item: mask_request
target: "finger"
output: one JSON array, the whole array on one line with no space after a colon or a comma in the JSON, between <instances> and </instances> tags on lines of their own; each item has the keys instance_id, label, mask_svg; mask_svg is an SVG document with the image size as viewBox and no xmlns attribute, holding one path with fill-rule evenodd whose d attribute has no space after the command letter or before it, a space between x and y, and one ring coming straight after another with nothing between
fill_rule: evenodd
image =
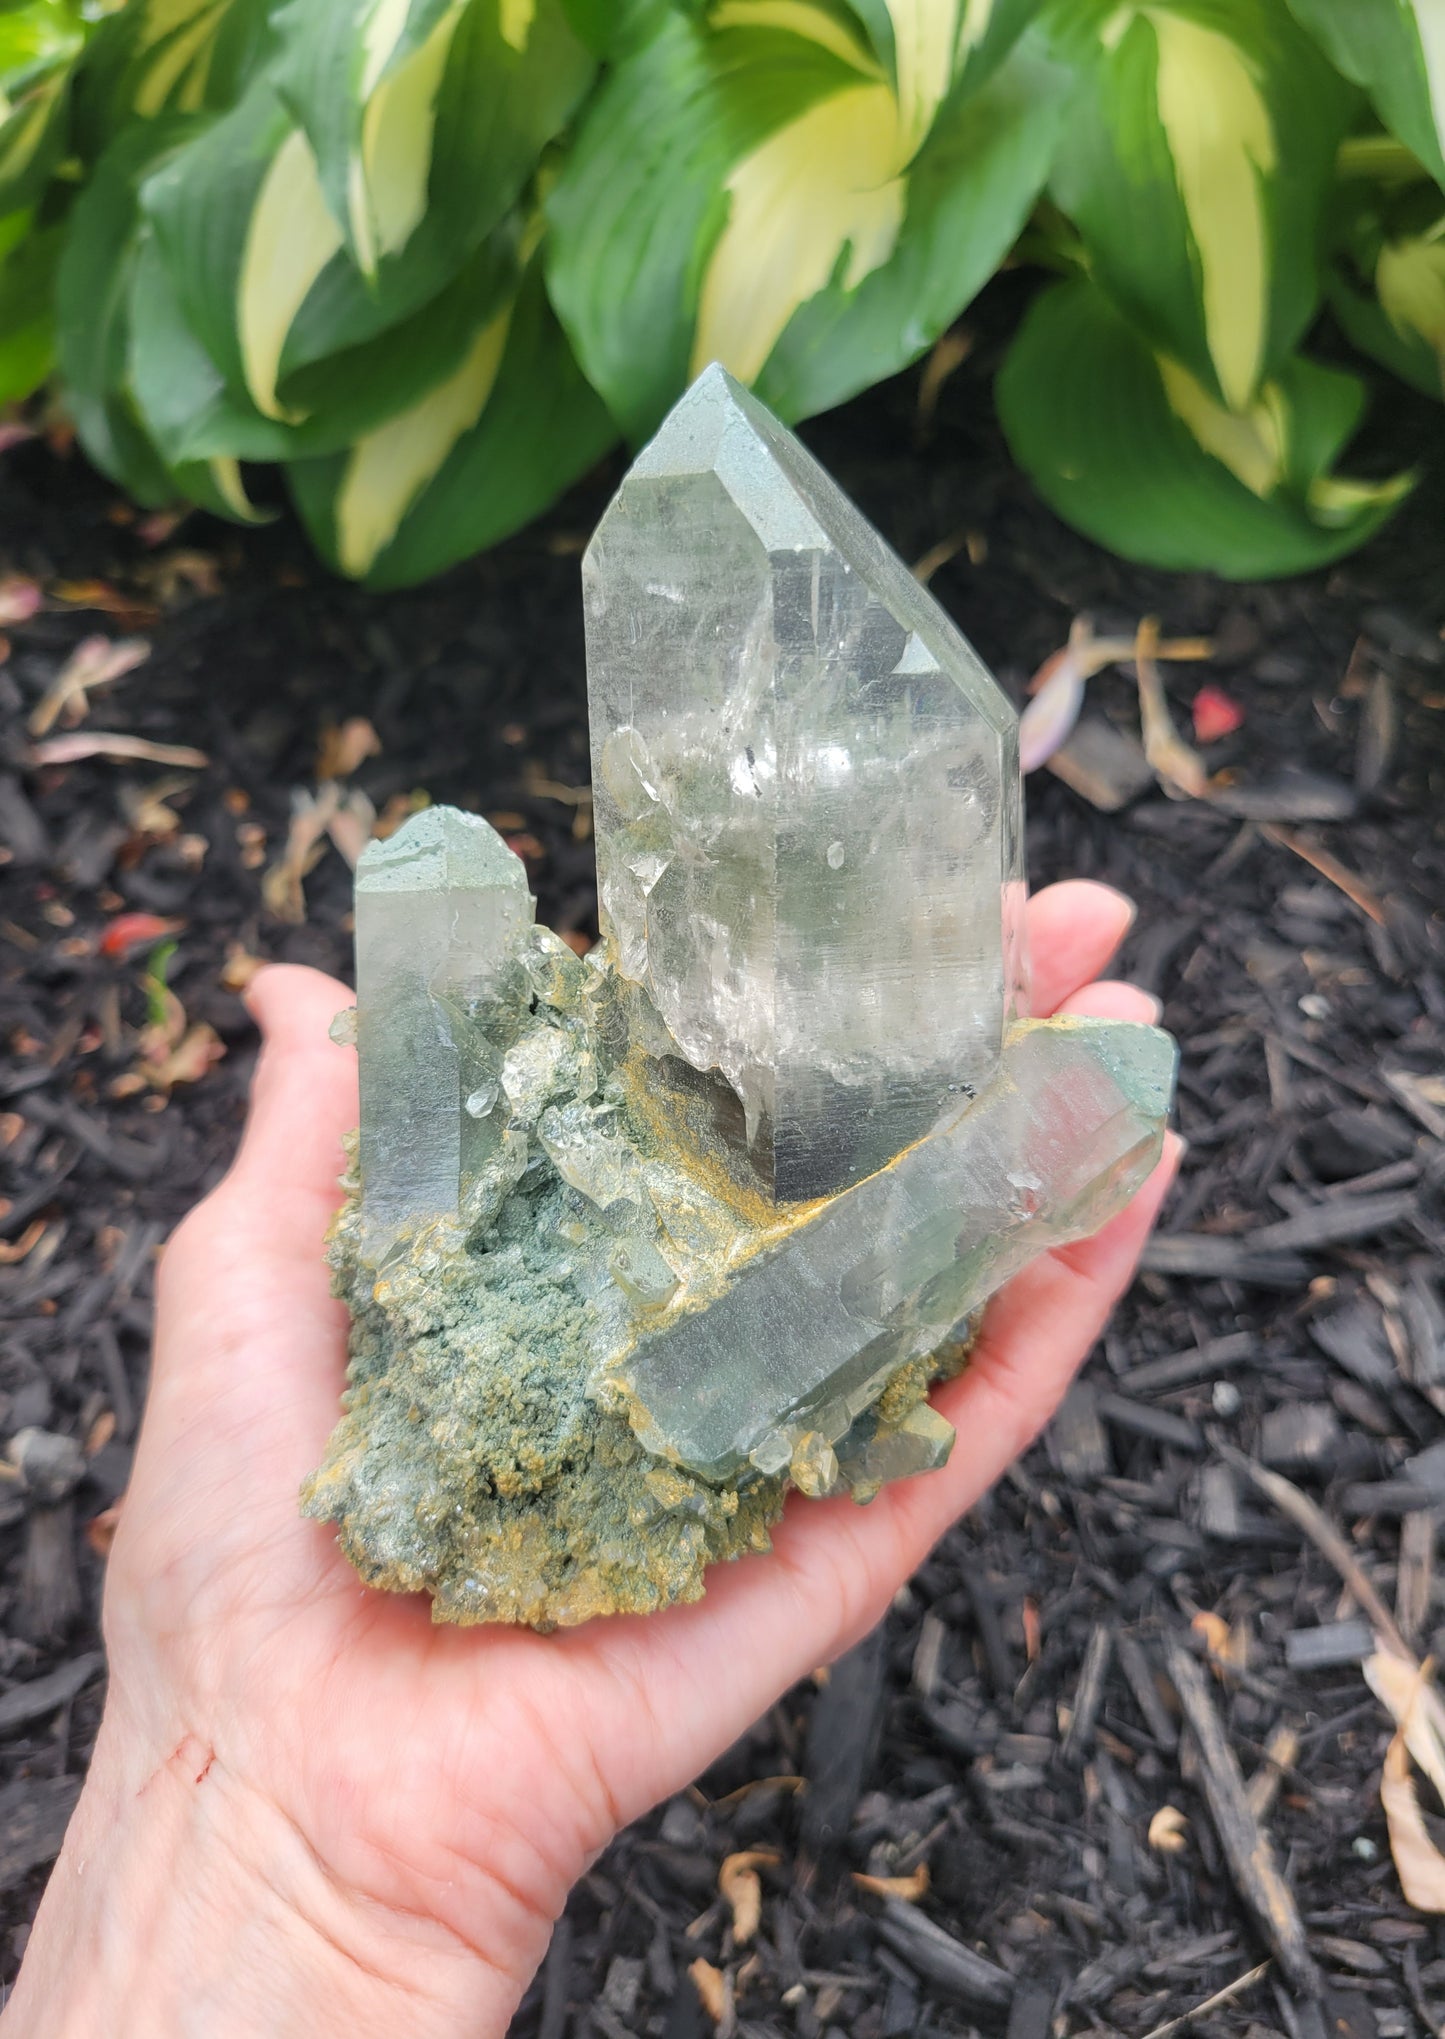
<instances>
[{"instance_id":1,"label":"finger","mask_svg":"<svg viewBox=\"0 0 1445 2039\"><path fill-rule=\"evenodd\" d=\"M1157 1025L1162 1015L1162 1003L1157 997L1130 983L1116 980L1099 980L1086 986L1063 1001L1056 1010L1058 1016L1089 1017Z\"/></svg>"},{"instance_id":2,"label":"finger","mask_svg":"<svg viewBox=\"0 0 1445 2039\"><path fill-rule=\"evenodd\" d=\"M341 1141L359 1117L355 1052L331 1042L327 1031L338 1010L352 1002L352 994L339 981L302 966L272 966L257 974L247 1000L263 1036L246 1129L225 1190L246 1190L269 1233L291 1250L314 1254L339 1199L338 1179L345 1165Z\"/></svg>"},{"instance_id":3,"label":"finger","mask_svg":"<svg viewBox=\"0 0 1445 2039\"><path fill-rule=\"evenodd\" d=\"M1031 1006L1036 1016L1047 1016L1075 992L1100 977L1132 925L1137 913L1132 901L1112 887L1095 881L1069 880L1045 888L1030 899L1028 907L1028 933L1033 975Z\"/></svg>"}]
</instances>

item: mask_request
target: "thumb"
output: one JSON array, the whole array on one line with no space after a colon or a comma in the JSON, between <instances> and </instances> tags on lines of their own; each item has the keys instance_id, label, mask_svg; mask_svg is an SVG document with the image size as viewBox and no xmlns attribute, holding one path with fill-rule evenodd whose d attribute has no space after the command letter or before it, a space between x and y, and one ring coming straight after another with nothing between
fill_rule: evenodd
<instances>
[{"instance_id":1,"label":"thumb","mask_svg":"<svg viewBox=\"0 0 1445 2039\"><path fill-rule=\"evenodd\" d=\"M330 1040L328 1029L337 1012L352 1002L352 994L342 983L308 967L276 964L259 971L248 991L247 1004L261 1031L263 1044L252 1088L250 1112L239 1153L217 1196L227 1204L238 1193L246 1199L253 1238L259 1230L284 1255L315 1257L338 1202L338 1179L345 1167L342 1138L358 1121L358 1090L355 1052Z\"/></svg>"}]
</instances>

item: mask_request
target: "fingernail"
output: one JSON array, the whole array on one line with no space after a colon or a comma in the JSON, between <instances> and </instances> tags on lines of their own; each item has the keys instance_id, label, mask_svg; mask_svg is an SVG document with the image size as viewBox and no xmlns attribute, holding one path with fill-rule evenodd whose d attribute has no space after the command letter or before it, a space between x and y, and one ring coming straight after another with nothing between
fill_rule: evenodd
<instances>
[{"instance_id":1,"label":"fingernail","mask_svg":"<svg viewBox=\"0 0 1445 2039\"><path fill-rule=\"evenodd\" d=\"M1095 880L1101 889L1111 892L1125 907L1128 918L1128 929L1132 927L1139 917L1139 909L1135 900L1120 888L1103 881Z\"/></svg>"}]
</instances>

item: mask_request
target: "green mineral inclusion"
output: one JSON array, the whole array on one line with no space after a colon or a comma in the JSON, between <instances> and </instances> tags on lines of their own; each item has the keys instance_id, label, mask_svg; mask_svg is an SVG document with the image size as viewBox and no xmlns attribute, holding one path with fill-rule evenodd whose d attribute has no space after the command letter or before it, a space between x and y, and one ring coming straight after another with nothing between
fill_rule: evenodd
<instances>
[{"instance_id":1,"label":"green mineral inclusion","mask_svg":"<svg viewBox=\"0 0 1445 2039\"><path fill-rule=\"evenodd\" d=\"M942 1466L954 1437L926 1390L961 1365L985 1298L1043 1249L1091 1234L1123 1205L1157 1160L1173 1085L1175 1046L1159 1030L1110 1021L1026 1019L1022 831L1015 713L957 630L797 440L718 367L688 391L625 479L583 562L602 941L585 961L536 921L522 866L483 820L433 808L363 854L355 891L362 1124L329 1250L353 1326L344 1413L302 1506L337 1523L343 1550L370 1584L431 1594L435 1619L553 1626L699 1597L710 1562L766 1548L787 1489L871 1499L885 1482Z\"/></svg>"}]
</instances>

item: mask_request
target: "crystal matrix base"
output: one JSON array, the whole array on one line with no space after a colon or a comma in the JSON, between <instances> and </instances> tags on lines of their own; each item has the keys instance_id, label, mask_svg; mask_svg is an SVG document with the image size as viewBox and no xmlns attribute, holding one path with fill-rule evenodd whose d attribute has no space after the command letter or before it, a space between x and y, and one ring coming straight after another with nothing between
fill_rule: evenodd
<instances>
[{"instance_id":1,"label":"crystal matrix base","mask_svg":"<svg viewBox=\"0 0 1445 2039\"><path fill-rule=\"evenodd\" d=\"M630 991L605 961L582 963L547 931L517 922L505 970L464 1018L473 1053L498 1067L466 1099L485 1137L453 1209L402 1227L380 1224L355 1179L332 1236L332 1271L354 1320L346 1412L302 1498L308 1514L337 1521L344 1551L369 1584L431 1594L437 1620L555 1626L700 1596L708 1563L766 1548L788 1486L869 1500L885 1481L941 1466L953 1435L924 1399L929 1382L963 1363L966 1324L992 1290L1036 1251L1097 1229L1138 1185L1159 1151L1173 1046L1154 1030L1104 1021L1022 1022L1008 1033L994 1082L880 1171L834 1196L784 1208L764 1201L722 1166L720 1145L658 1105L654 1059L632 1035Z\"/></svg>"},{"instance_id":2,"label":"crystal matrix base","mask_svg":"<svg viewBox=\"0 0 1445 2039\"><path fill-rule=\"evenodd\" d=\"M352 1353L345 1413L302 1499L306 1514L336 1521L344 1553L368 1585L431 1594L434 1620L462 1625L505 1621L542 1628L573 1625L605 1612L644 1612L701 1597L708 1564L767 1548L790 1481L787 1472L719 1487L644 1450L624 1417L589 1396L581 1347L585 1314L545 1242L570 1193L557 1177L508 1200L488 1250L426 1242L388 1267L384 1280L359 1254L360 1206L354 1192L338 1221L332 1249L334 1285L353 1313ZM930 1380L957 1371L967 1351L961 1343L902 1373L855 1437L840 1476L862 1497L896 1474L920 1469L919 1421L952 1437L922 1399Z\"/></svg>"}]
</instances>

